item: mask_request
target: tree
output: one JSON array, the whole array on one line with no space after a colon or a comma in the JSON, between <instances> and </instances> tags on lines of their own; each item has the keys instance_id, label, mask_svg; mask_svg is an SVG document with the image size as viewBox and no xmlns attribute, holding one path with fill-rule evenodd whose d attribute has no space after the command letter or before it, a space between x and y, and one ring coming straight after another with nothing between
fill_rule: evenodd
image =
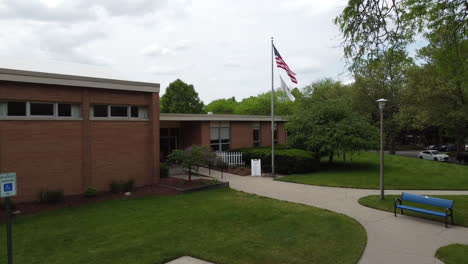
<instances>
[{"instance_id":1,"label":"tree","mask_svg":"<svg viewBox=\"0 0 468 264\"><path fill-rule=\"evenodd\" d=\"M335 21L343 35L343 45L345 58L350 62L351 70L368 60L373 59L382 54L389 49L403 50L417 38L422 35L427 36L441 30L444 30L444 39L453 46L459 45L461 41L467 38L468 17L468 5L466 0L351 0Z\"/></svg>"},{"instance_id":2,"label":"tree","mask_svg":"<svg viewBox=\"0 0 468 264\"><path fill-rule=\"evenodd\" d=\"M439 41L441 39L434 36L429 45L423 48L419 51L419 55L426 63L420 66L415 66L409 71L407 88L404 95L410 103L404 106L399 117L405 124L413 128L421 130L430 127L434 127L438 128L440 132L455 138L459 152L464 144L464 140L468 135L468 87L467 83L468 73L468 41L463 45L458 47L454 47Z\"/></svg>"},{"instance_id":3,"label":"tree","mask_svg":"<svg viewBox=\"0 0 468 264\"><path fill-rule=\"evenodd\" d=\"M215 114L234 114L239 103L236 101L235 97L230 97L232 98L224 99L220 99L213 101L205 107L205 111L208 112L212 112Z\"/></svg>"},{"instance_id":4,"label":"tree","mask_svg":"<svg viewBox=\"0 0 468 264\"><path fill-rule=\"evenodd\" d=\"M349 88L331 80L327 79L312 84L304 89L303 97L294 108L293 112L290 116L287 124L288 138L289 143L294 147L310 151L317 154L317 158L323 155L329 155L331 163L335 154L339 154L352 153L357 151L373 149L377 146L378 138L378 132L377 128L371 125L367 120L356 113L351 107L348 94L352 92Z\"/></svg>"},{"instance_id":5,"label":"tree","mask_svg":"<svg viewBox=\"0 0 468 264\"><path fill-rule=\"evenodd\" d=\"M195 90L193 85L190 85L178 79L168 85L165 94L161 98L161 113L192 113L196 114L205 113L203 109L204 105L198 96L198 94Z\"/></svg>"},{"instance_id":6,"label":"tree","mask_svg":"<svg viewBox=\"0 0 468 264\"><path fill-rule=\"evenodd\" d=\"M271 92L267 92L261 94L243 99L238 105L235 112L236 114L245 115L271 115ZM285 92L279 91L275 91L275 115L286 115L291 114L294 102L290 101L287 96ZM293 93L297 93L298 91L293 90Z\"/></svg>"},{"instance_id":7,"label":"tree","mask_svg":"<svg viewBox=\"0 0 468 264\"><path fill-rule=\"evenodd\" d=\"M382 98L389 100L384 111L385 133L386 141L393 155L396 150L397 140L404 128L398 121L396 117L405 101L403 96L403 92L406 86L408 69L413 66L412 60L407 57L406 52L399 50L394 50L390 49L382 55L378 56L374 59L366 61L365 63L355 69L355 82L353 86L357 93L354 94L354 108L363 116L370 114L370 121L378 127L380 120L380 114L376 100Z\"/></svg>"},{"instance_id":8,"label":"tree","mask_svg":"<svg viewBox=\"0 0 468 264\"><path fill-rule=\"evenodd\" d=\"M188 180L191 181L191 177L194 169L197 173L200 166L206 165L209 161L213 159L213 154L206 149L202 147L198 146L192 146L184 150L175 150L171 152L168 156L168 162L173 165L179 165L186 169L188 174Z\"/></svg>"}]
</instances>

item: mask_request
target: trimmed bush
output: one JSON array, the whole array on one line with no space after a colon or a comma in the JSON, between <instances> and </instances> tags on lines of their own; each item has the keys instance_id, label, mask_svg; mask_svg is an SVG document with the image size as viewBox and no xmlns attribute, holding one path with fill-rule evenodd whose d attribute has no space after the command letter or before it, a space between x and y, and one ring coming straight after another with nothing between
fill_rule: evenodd
<instances>
[{"instance_id":1,"label":"trimmed bush","mask_svg":"<svg viewBox=\"0 0 468 264\"><path fill-rule=\"evenodd\" d=\"M12 199L10 199L10 207L11 211L17 210L16 209L16 204L14 200ZM0 201L0 207L2 210L6 210L6 201L7 200L3 199L1 200Z\"/></svg>"},{"instance_id":2,"label":"trimmed bush","mask_svg":"<svg viewBox=\"0 0 468 264\"><path fill-rule=\"evenodd\" d=\"M110 185L110 191L113 193L122 193L123 191L123 182L121 181L112 181Z\"/></svg>"},{"instance_id":3,"label":"trimmed bush","mask_svg":"<svg viewBox=\"0 0 468 264\"><path fill-rule=\"evenodd\" d=\"M97 190L94 188L88 187L84 193L84 196L89 198L94 197L98 196L97 195Z\"/></svg>"},{"instance_id":4,"label":"trimmed bush","mask_svg":"<svg viewBox=\"0 0 468 264\"><path fill-rule=\"evenodd\" d=\"M456 159L460 162L466 162L464 163L468 162L468 152L461 152L457 155Z\"/></svg>"},{"instance_id":5,"label":"trimmed bush","mask_svg":"<svg viewBox=\"0 0 468 264\"><path fill-rule=\"evenodd\" d=\"M167 178L169 175L169 166L165 163L160 163L160 177L163 178Z\"/></svg>"},{"instance_id":6,"label":"trimmed bush","mask_svg":"<svg viewBox=\"0 0 468 264\"><path fill-rule=\"evenodd\" d=\"M58 203L64 200L64 194L63 190L59 189L56 190L44 190L39 192L38 199L40 203Z\"/></svg>"},{"instance_id":7,"label":"trimmed bush","mask_svg":"<svg viewBox=\"0 0 468 264\"><path fill-rule=\"evenodd\" d=\"M129 180L123 183L123 192L132 192L134 189L134 180L132 179Z\"/></svg>"},{"instance_id":8,"label":"trimmed bush","mask_svg":"<svg viewBox=\"0 0 468 264\"><path fill-rule=\"evenodd\" d=\"M129 192L133 191L134 187L134 181L135 180L131 179L127 181L112 181L110 185L110 189L112 193L120 193Z\"/></svg>"},{"instance_id":9,"label":"trimmed bush","mask_svg":"<svg viewBox=\"0 0 468 264\"><path fill-rule=\"evenodd\" d=\"M310 172L314 171L318 169L319 162L315 159L313 153L306 151L298 149L288 148L284 146L280 146L279 149L275 148L275 168L278 173L283 174L303 173ZM266 169L270 169L267 164L271 163L271 147L262 147L260 148L248 148L236 150L243 153L243 158L246 164L250 164L250 159L261 159L262 165Z\"/></svg>"}]
</instances>

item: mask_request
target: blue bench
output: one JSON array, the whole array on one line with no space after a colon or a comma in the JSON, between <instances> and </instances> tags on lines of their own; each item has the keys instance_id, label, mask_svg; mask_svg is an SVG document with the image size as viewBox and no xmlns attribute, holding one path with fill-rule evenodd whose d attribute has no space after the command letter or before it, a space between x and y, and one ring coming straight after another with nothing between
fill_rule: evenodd
<instances>
[{"instance_id":1,"label":"blue bench","mask_svg":"<svg viewBox=\"0 0 468 264\"><path fill-rule=\"evenodd\" d=\"M450 200L420 195L408 193L403 192L400 198L395 199L394 206L394 213L395 217L397 216L396 212L398 207L401 211L402 216L406 210L433 215L445 218L445 226L448 227L447 222L449 217L451 217L451 222L453 226L453 205L454 201ZM413 202L435 206L445 208L445 212L436 211L414 207L412 206L403 205L403 201Z\"/></svg>"}]
</instances>

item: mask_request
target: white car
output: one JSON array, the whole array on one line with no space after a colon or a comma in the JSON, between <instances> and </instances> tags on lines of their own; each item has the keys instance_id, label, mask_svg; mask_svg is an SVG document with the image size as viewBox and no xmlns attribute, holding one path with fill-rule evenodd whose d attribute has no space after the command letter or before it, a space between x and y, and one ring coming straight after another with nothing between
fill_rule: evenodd
<instances>
[{"instance_id":1,"label":"white car","mask_svg":"<svg viewBox=\"0 0 468 264\"><path fill-rule=\"evenodd\" d=\"M436 150L425 150L421 152L419 152L418 157L421 159L431 160L438 161L447 161L449 160L449 156L440 152Z\"/></svg>"}]
</instances>

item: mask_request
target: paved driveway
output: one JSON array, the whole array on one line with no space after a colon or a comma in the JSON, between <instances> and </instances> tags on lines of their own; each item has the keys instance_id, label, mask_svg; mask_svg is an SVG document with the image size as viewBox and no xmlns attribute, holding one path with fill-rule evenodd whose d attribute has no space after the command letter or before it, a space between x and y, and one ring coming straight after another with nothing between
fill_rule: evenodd
<instances>
[{"instance_id":1,"label":"paved driveway","mask_svg":"<svg viewBox=\"0 0 468 264\"><path fill-rule=\"evenodd\" d=\"M357 201L360 197L379 194L379 190L353 189L315 186L275 181L271 178L259 177L247 177L224 173L223 181L229 181L231 188L242 191L272 198L314 206L345 214L359 221L366 228L368 239L366 248L360 262L373 264L380 263L410 263L414 264L441 263L434 256L437 249L442 246L453 243L459 243L468 244L468 228L457 226L450 226L446 228L442 223L413 217L403 216L394 217L392 213L369 208L359 205ZM427 194L451 195L461 194L468 195L468 191L410 191L414 193ZM210 175L220 179L220 173L212 170ZM387 194L399 194L403 191L388 191ZM207 175L208 169L201 168L200 173Z\"/></svg>"}]
</instances>

